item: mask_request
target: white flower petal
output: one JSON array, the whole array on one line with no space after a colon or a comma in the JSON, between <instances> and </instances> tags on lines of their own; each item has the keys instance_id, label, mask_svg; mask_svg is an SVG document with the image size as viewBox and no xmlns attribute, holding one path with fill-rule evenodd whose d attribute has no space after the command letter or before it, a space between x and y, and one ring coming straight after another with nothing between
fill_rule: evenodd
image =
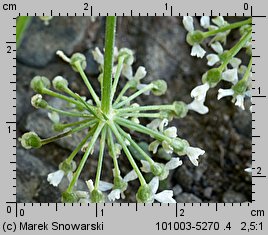
<instances>
[{"instance_id":1,"label":"white flower petal","mask_svg":"<svg viewBox=\"0 0 268 235\"><path fill-rule=\"evenodd\" d=\"M67 175L67 178L70 183L73 177L73 172L69 171Z\"/></svg>"},{"instance_id":2,"label":"white flower petal","mask_svg":"<svg viewBox=\"0 0 268 235\"><path fill-rule=\"evenodd\" d=\"M252 168L251 167L249 168L244 169L244 171L248 173L252 173Z\"/></svg>"},{"instance_id":3,"label":"white flower petal","mask_svg":"<svg viewBox=\"0 0 268 235\"><path fill-rule=\"evenodd\" d=\"M101 65L105 64L104 63L104 57L99 48L97 47L96 46L95 50L92 51L92 54L95 61Z\"/></svg>"},{"instance_id":4,"label":"white flower petal","mask_svg":"<svg viewBox=\"0 0 268 235\"><path fill-rule=\"evenodd\" d=\"M221 55L223 52L223 48L220 42L217 41L213 43L212 42L211 47L217 54Z\"/></svg>"},{"instance_id":5,"label":"white flower petal","mask_svg":"<svg viewBox=\"0 0 268 235\"><path fill-rule=\"evenodd\" d=\"M194 17L188 16L184 16L183 19L183 24L185 28L188 32L190 32L194 31L193 18Z\"/></svg>"},{"instance_id":6,"label":"white flower petal","mask_svg":"<svg viewBox=\"0 0 268 235\"><path fill-rule=\"evenodd\" d=\"M222 80L224 80L232 83L235 84L238 82L238 72L236 68L232 69L229 69L222 73Z\"/></svg>"},{"instance_id":7,"label":"white flower petal","mask_svg":"<svg viewBox=\"0 0 268 235\"><path fill-rule=\"evenodd\" d=\"M191 52L191 56L195 56L201 58L203 58L206 53L206 52L200 45L195 43L192 48Z\"/></svg>"},{"instance_id":8,"label":"white flower petal","mask_svg":"<svg viewBox=\"0 0 268 235\"><path fill-rule=\"evenodd\" d=\"M153 194L155 194L157 192L159 185L159 178L158 177L154 177L149 183L149 185L151 188Z\"/></svg>"},{"instance_id":9,"label":"white flower petal","mask_svg":"<svg viewBox=\"0 0 268 235\"><path fill-rule=\"evenodd\" d=\"M103 192L107 191L113 188L113 184L108 182L102 181L100 179L99 184L99 190Z\"/></svg>"},{"instance_id":10,"label":"white flower petal","mask_svg":"<svg viewBox=\"0 0 268 235\"><path fill-rule=\"evenodd\" d=\"M85 191L79 191L81 190L75 192L75 194L76 194L78 198L83 199L81 198L85 199L88 199L89 197L89 193Z\"/></svg>"},{"instance_id":11,"label":"white flower petal","mask_svg":"<svg viewBox=\"0 0 268 235\"><path fill-rule=\"evenodd\" d=\"M193 147L187 147L186 149L186 153L192 163L196 166L198 166L198 158L199 156L204 154L205 152L205 151L199 148Z\"/></svg>"},{"instance_id":12,"label":"white flower petal","mask_svg":"<svg viewBox=\"0 0 268 235\"><path fill-rule=\"evenodd\" d=\"M213 23L220 27L224 25L225 23L224 18L221 16L219 16L212 19L212 21Z\"/></svg>"},{"instance_id":13,"label":"white flower petal","mask_svg":"<svg viewBox=\"0 0 268 235\"><path fill-rule=\"evenodd\" d=\"M126 173L125 177L122 179L126 182L132 181L138 178L138 176L135 171L136 170L134 170L130 171L127 175Z\"/></svg>"},{"instance_id":14,"label":"white flower petal","mask_svg":"<svg viewBox=\"0 0 268 235\"><path fill-rule=\"evenodd\" d=\"M139 66L135 74L134 79L140 80L145 77L147 73L145 67L141 66Z\"/></svg>"},{"instance_id":15,"label":"white flower petal","mask_svg":"<svg viewBox=\"0 0 268 235\"><path fill-rule=\"evenodd\" d=\"M207 60L208 60L207 65L212 66L216 64L216 63L220 61L220 59L218 55L214 54L210 54L206 56Z\"/></svg>"},{"instance_id":16,"label":"white flower petal","mask_svg":"<svg viewBox=\"0 0 268 235\"><path fill-rule=\"evenodd\" d=\"M57 187L61 181L64 176L64 174L65 174L63 170L58 170L52 173L48 174L47 179L47 181L55 187Z\"/></svg>"},{"instance_id":17,"label":"white flower petal","mask_svg":"<svg viewBox=\"0 0 268 235\"><path fill-rule=\"evenodd\" d=\"M94 189L94 184L92 180L91 179L87 181L86 182L87 186L90 192L92 192Z\"/></svg>"},{"instance_id":18,"label":"white flower petal","mask_svg":"<svg viewBox=\"0 0 268 235\"><path fill-rule=\"evenodd\" d=\"M80 198L82 199L79 199L78 203L86 204L91 202L90 201L90 200L85 198Z\"/></svg>"},{"instance_id":19,"label":"white flower petal","mask_svg":"<svg viewBox=\"0 0 268 235\"><path fill-rule=\"evenodd\" d=\"M151 142L148 148L150 152L151 151L152 151L154 155L156 153L160 144L161 143L157 140L153 141L152 144Z\"/></svg>"},{"instance_id":20,"label":"white flower petal","mask_svg":"<svg viewBox=\"0 0 268 235\"><path fill-rule=\"evenodd\" d=\"M142 166L140 169L144 172L147 173L151 172L151 168L149 163L147 161L143 160L141 160Z\"/></svg>"},{"instance_id":21,"label":"white flower petal","mask_svg":"<svg viewBox=\"0 0 268 235\"><path fill-rule=\"evenodd\" d=\"M161 119L155 119L148 124L145 126L153 130L156 130L157 131L159 126L162 121Z\"/></svg>"},{"instance_id":22,"label":"white flower petal","mask_svg":"<svg viewBox=\"0 0 268 235\"><path fill-rule=\"evenodd\" d=\"M187 105L188 109L191 110L192 110L199 113L200 114L204 114L208 113L209 110L208 107L205 106L203 101L201 101L194 99L191 103Z\"/></svg>"},{"instance_id":23,"label":"white flower petal","mask_svg":"<svg viewBox=\"0 0 268 235\"><path fill-rule=\"evenodd\" d=\"M171 145L166 141L162 141L162 146L165 152L169 154L172 154L173 153L173 149Z\"/></svg>"},{"instance_id":24,"label":"white flower petal","mask_svg":"<svg viewBox=\"0 0 268 235\"><path fill-rule=\"evenodd\" d=\"M108 195L108 199L113 202L114 201L117 199L117 200L120 199L120 193L121 193L120 189L115 189L111 191Z\"/></svg>"},{"instance_id":25,"label":"white flower petal","mask_svg":"<svg viewBox=\"0 0 268 235\"><path fill-rule=\"evenodd\" d=\"M200 20L200 23L203 28L209 28L210 24L210 17L208 16L202 16Z\"/></svg>"},{"instance_id":26,"label":"white flower petal","mask_svg":"<svg viewBox=\"0 0 268 235\"><path fill-rule=\"evenodd\" d=\"M129 80L133 79L133 73L132 66L127 64L124 64L122 70L122 74Z\"/></svg>"},{"instance_id":27,"label":"white flower petal","mask_svg":"<svg viewBox=\"0 0 268 235\"><path fill-rule=\"evenodd\" d=\"M219 100L224 97L229 96L233 96L234 92L232 89L220 89L219 88L218 93L217 99Z\"/></svg>"},{"instance_id":28,"label":"white flower petal","mask_svg":"<svg viewBox=\"0 0 268 235\"><path fill-rule=\"evenodd\" d=\"M163 119L160 123L159 128L160 132L164 132L164 126L165 128L168 124L168 119L164 118L166 119Z\"/></svg>"},{"instance_id":29,"label":"white flower petal","mask_svg":"<svg viewBox=\"0 0 268 235\"><path fill-rule=\"evenodd\" d=\"M176 201L172 198L173 196L173 191L171 190L165 190L159 193L154 195L154 199L162 203L176 203Z\"/></svg>"},{"instance_id":30,"label":"white flower petal","mask_svg":"<svg viewBox=\"0 0 268 235\"><path fill-rule=\"evenodd\" d=\"M164 131L164 135L171 138L176 138L177 136L177 128L173 126L174 127L170 127L168 128Z\"/></svg>"},{"instance_id":31,"label":"white flower petal","mask_svg":"<svg viewBox=\"0 0 268 235\"><path fill-rule=\"evenodd\" d=\"M235 105L239 107L243 110L245 109L244 106L244 96L242 95L237 95Z\"/></svg>"},{"instance_id":32,"label":"white flower petal","mask_svg":"<svg viewBox=\"0 0 268 235\"><path fill-rule=\"evenodd\" d=\"M48 115L49 119L54 123L59 123L60 122L60 118L58 113L56 112L54 112L50 113L49 111Z\"/></svg>"},{"instance_id":33,"label":"white flower petal","mask_svg":"<svg viewBox=\"0 0 268 235\"><path fill-rule=\"evenodd\" d=\"M177 157L175 158L170 158L172 159L165 164L165 168L168 170L172 170L178 167L178 166L182 165L182 161Z\"/></svg>"},{"instance_id":34,"label":"white flower petal","mask_svg":"<svg viewBox=\"0 0 268 235\"><path fill-rule=\"evenodd\" d=\"M199 101L200 101L204 102L206 95L207 92L209 88L209 84L208 83L204 83L204 84L198 86L194 88L191 92L191 97Z\"/></svg>"},{"instance_id":35,"label":"white flower petal","mask_svg":"<svg viewBox=\"0 0 268 235\"><path fill-rule=\"evenodd\" d=\"M232 67L238 69L238 68L242 61L238 58L234 57L230 60L229 64L230 63Z\"/></svg>"}]
</instances>

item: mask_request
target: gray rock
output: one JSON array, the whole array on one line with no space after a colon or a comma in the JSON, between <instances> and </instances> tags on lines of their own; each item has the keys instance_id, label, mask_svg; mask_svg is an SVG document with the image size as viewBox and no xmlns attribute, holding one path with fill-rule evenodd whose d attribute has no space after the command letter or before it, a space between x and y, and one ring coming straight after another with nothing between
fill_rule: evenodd
<instances>
[{"instance_id":1,"label":"gray rock","mask_svg":"<svg viewBox=\"0 0 268 235\"><path fill-rule=\"evenodd\" d=\"M233 122L234 127L236 128L237 132L249 138L251 138L252 126L252 117L249 111L246 111L239 109L234 113Z\"/></svg>"},{"instance_id":2,"label":"gray rock","mask_svg":"<svg viewBox=\"0 0 268 235\"><path fill-rule=\"evenodd\" d=\"M37 17L33 17L33 19L27 30L27 32L17 53L17 59L25 64L29 66L38 67L43 67L47 65L55 56L55 52L58 50L62 50L68 55L74 52L75 48L83 39L86 30L90 22L89 17L55 17L51 20L49 25L45 26L43 22Z\"/></svg>"},{"instance_id":3,"label":"gray rock","mask_svg":"<svg viewBox=\"0 0 268 235\"><path fill-rule=\"evenodd\" d=\"M180 194L176 197L176 201L179 203L201 203L202 201L202 200L193 194L189 193L183 193L181 194Z\"/></svg>"},{"instance_id":4,"label":"gray rock","mask_svg":"<svg viewBox=\"0 0 268 235\"><path fill-rule=\"evenodd\" d=\"M245 196L245 195L242 194L231 190L228 191L223 194L223 202L228 203L239 203L246 202L247 200Z\"/></svg>"},{"instance_id":5,"label":"gray rock","mask_svg":"<svg viewBox=\"0 0 268 235\"><path fill-rule=\"evenodd\" d=\"M183 192L183 190L181 186L177 184L177 185L174 186L172 190L175 197L176 196L177 196Z\"/></svg>"},{"instance_id":6,"label":"gray rock","mask_svg":"<svg viewBox=\"0 0 268 235\"><path fill-rule=\"evenodd\" d=\"M181 185L184 191L191 191L192 189L192 185L194 181L194 175L189 171L185 165L183 165L176 171L175 176L175 180L179 183L177 184Z\"/></svg>"}]
</instances>

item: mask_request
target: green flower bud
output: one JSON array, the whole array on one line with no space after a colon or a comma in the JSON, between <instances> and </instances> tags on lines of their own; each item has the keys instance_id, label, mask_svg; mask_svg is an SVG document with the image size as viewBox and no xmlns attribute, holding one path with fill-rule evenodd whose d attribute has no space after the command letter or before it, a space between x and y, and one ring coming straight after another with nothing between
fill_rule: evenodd
<instances>
[{"instance_id":1,"label":"green flower bud","mask_svg":"<svg viewBox=\"0 0 268 235\"><path fill-rule=\"evenodd\" d=\"M22 146L26 149L36 148L40 148L42 145L40 137L34 132L30 132L23 134L23 136L18 140L20 141Z\"/></svg>"},{"instance_id":2,"label":"green flower bud","mask_svg":"<svg viewBox=\"0 0 268 235\"><path fill-rule=\"evenodd\" d=\"M203 83L207 83L211 86L209 87L215 87L221 79L221 73L220 69L216 68L213 68L209 70L202 76L202 81Z\"/></svg>"},{"instance_id":3,"label":"green flower bud","mask_svg":"<svg viewBox=\"0 0 268 235\"><path fill-rule=\"evenodd\" d=\"M151 171L155 176L159 176L163 173L164 169L164 164L159 163L155 163L151 165Z\"/></svg>"},{"instance_id":4,"label":"green flower bud","mask_svg":"<svg viewBox=\"0 0 268 235\"><path fill-rule=\"evenodd\" d=\"M48 104L44 99L43 101L42 95L38 94L34 95L31 99L31 102L32 106L38 109L39 108L44 108L44 110L47 106Z\"/></svg>"},{"instance_id":5,"label":"green flower bud","mask_svg":"<svg viewBox=\"0 0 268 235\"><path fill-rule=\"evenodd\" d=\"M173 147L174 151L175 152L179 155L183 155L185 154L185 150L188 146L189 148L189 144L186 140L178 138L174 138L176 139L172 139L171 142L171 146Z\"/></svg>"},{"instance_id":6,"label":"green flower bud","mask_svg":"<svg viewBox=\"0 0 268 235\"><path fill-rule=\"evenodd\" d=\"M186 39L187 43L192 46L195 44L199 44L202 43L203 39L204 40L203 32L198 30L195 31L191 32L190 32L187 34Z\"/></svg>"},{"instance_id":7,"label":"green flower bud","mask_svg":"<svg viewBox=\"0 0 268 235\"><path fill-rule=\"evenodd\" d=\"M174 108L174 112L177 118L183 118L187 115L188 111L188 109L187 105L183 102L179 101L175 101L174 103L173 101Z\"/></svg>"},{"instance_id":8,"label":"green flower bud","mask_svg":"<svg viewBox=\"0 0 268 235\"><path fill-rule=\"evenodd\" d=\"M86 61L86 57L82 54L80 53L77 53L73 54L70 60L70 63L74 71L78 72L78 70L75 64L78 62L79 62L79 65L80 63L82 69L85 70L85 69L87 65Z\"/></svg>"},{"instance_id":9,"label":"green flower bud","mask_svg":"<svg viewBox=\"0 0 268 235\"><path fill-rule=\"evenodd\" d=\"M72 160L70 164L66 159L64 162L63 160L63 162L59 164L59 169L63 171L67 174L67 173L75 171L76 167L76 163L73 161Z\"/></svg>"},{"instance_id":10,"label":"green flower bud","mask_svg":"<svg viewBox=\"0 0 268 235\"><path fill-rule=\"evenodd\" d=\"M168 154L163 148L159 148L157 156L158 156L158 158L168 161L171 159L171 154Z\"/></svg>"},{"instance_id":11,"label":"green flower bud","mask_svg":"<svg viewBox=\"0 0 268 235\"><path fill-rule=\"evenodd\" d=\"M65 91L66 88L68 88L68 81L64 78L62 76L58 76L54 78L52 82L54 89L60 91Z\"/></svg>"},{"instance_id":12,"label":"green flower bud","mask_svg":"<svg viewBox=\"0 0 268 235\"><path fill-rule=\"evenodd\" d=\"M154 201L154 197L151 187L147 184L145 185L140 186L137 193L136 192L136 196L137 202L142 203L152 203Z\"/></svg>"},{"instance_id":13,"label":"green flower bud","mask_svg":"<svg viewBox=\"0 0 268 235\"><path fill-rule=\"evenodd\" d=\"M62 193L61 201L64 203L74 203L78 202L79 199L75 192L68 192L66 191Z\"/></svg>"},{"instance_id":14,"label":"green flower bud","mask_svg":"<svg viewBox=\"0 0 268 235\"><path fill-rule=\"evenodd\" d=\"M125 64L132 65L134 61L134 55L133 51L127 48L124 48L120 49L120 50L118 54L118 58L122 56L125 56L124 63Z\"/></svg>"},{"instance_id":15,"label":"green flower bud","mask_svg":"<svg viewBox=\"0 0 268 235\"><path fill-rule=\"evenodd\" d=\"M104 202L104 197L103 193L99 190L94 189L91 193L90 196L91 202L94 203L100 203Z\"/></svg>"},{"instance_id":16,"label":"green flower bud","mask_svg":"<svg viewBox=\"0 0 268 235\"><path fill-rule=\"evenodd\" d=\"M48 78L47 78L43 76L35 76L31 81L30 85L33 90L38 93L41 94L43 93L43 89L47 88L48 89L50 88L51 84Z\"/></svg>"},{"instance_id":17,"label":"green flower bud","mask_svg":"<svg viewBox=\"0 0 268 235\"><path fill-rule=\"evenodd\" d=\"M232 90L234 91L235 95L243 95L246 91L248 86L248 82L242 79L243 80L238 81L235 85L232 86Z\"/></svg>"},{"instance_id":18,"label":"green flower bud","mask_svg":"<svg viewBox=\"0 0 268 235\"><path fill-rule=\"evenodd\" d=\"M128 186L127 182L125 182L121 176L118 176L114 177L114 187L112 188L116 189L120 189L121 191L125 191L127 188L127 184Z\"/></svg>"},{"instance_id":19,"label":"green flower bud","mask_svg":"<svg viewBox=\"0 0 268 235\"><path fill-rule=\"evenodd\" d=\"M153 94L157 96L161 96L161 95L165 94L165 93L167 89L167 83L163 80L155 80L157 81L153 81L152 83L154 86L151 91L152 91Z\"/></svg>"}]
</instances>

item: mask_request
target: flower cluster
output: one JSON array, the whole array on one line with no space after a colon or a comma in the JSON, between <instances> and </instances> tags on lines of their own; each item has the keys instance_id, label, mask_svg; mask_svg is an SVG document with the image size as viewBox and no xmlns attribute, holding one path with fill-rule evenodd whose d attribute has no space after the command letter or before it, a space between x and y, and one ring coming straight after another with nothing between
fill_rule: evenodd
<instances>
[{"instance_id":1,"label":"flower cluster","mask_svg":"<svg viewBox=\"0 0 268 235\"><path fill-rule=\"evenodd\" d=\"M49 118L52 122L54 131L59 133L51 137L43 139L33 132L25 133L20 139L22 146L27 149L34 148L39 148L46 144L80 131L87 130L87 134L69 156L59 166L58 170L49 174L47 178L48 182L57 187L65 176L69 181L69 186L62 195L62 202L96 202L113 201L126 198L124 193L128 188L128 182L139 179L140 186L136 194L137 202L151 202L155 201L171 203L175 202L172 190L158 191L159 181L166 179L171 171L183 164L180 156L187 155L192 163L197 167L199 156L205 154L204 150L190 146L187 141L178 137L176 126L168 127L168 123L174 118L182 118L186 116L189 105L179 101L163 105L140 105L132 101L139 96L152 94L158 96L163 95L167 89L167 83L162 80L156 80L148 84L140 83L146 75L146 69L141 66L133 73L134 52L126 48L118 50L114 48L112 72L111 109L107 114L103 111L101 98L97 95L85 73L86 63L86 57L79 53L73 54L70 58L61 51L57 51L57 55L70 65L81 77L87 88L91 99L79 95L69 88L68 80L60 76L55 77L51 83L48 78L41 76L34 77L31 82L31 87L37 94L32 97L31 103L35 108L47 110ZM99 137L99 154L95 180L89 179L86 183L89 191L82 191L78 189L77 182L90 154L92 153ZM150 136L154 141L149 145L149 150L156 154L160 145L166 153L178 155L171 158L166 164L158 162L139 146L131 135L133 131ZM102 165L105 158L106 149L113 161L113 178L111 182L105 182L101 180ZM99 81L102 88L104 82L105 58L100 49L96 48L92 53L95 60L99 65L100 74ZM68 104L64 110L52 106L45 99L47 95L63 100ZM118 158L127 158L132 168L126 175L122 176ZM59 121L61 115L78 118L76 122L65 123ZM120 91L116 91L120 77L126 80L125 86ZM153 120L146 126L140 124L139 118L148 118ZM147 183L143 174L150 172L154 177ZM83 157L79 160L74 159L81 150ZM139 159L134 154L139 155Z\"/></svg>"},{"instance_id":2,"label":"flower cluster","mask_svg":"<svg viewBox=\"0 0 268 235\"><path fill-rule=\"evenodd\" d=\"M251 24L252 20L251 18L243 21L233 23L229 23L221 16L210 19L208 16L202 16L200 20L200 25L206 31L194 30L194 18L186 15L183 19L183 23L185 28L188 32L186 40L192 47L191 55L202 58L205 56L206 52L201 45L208 41L208 44L214 52L207 55L206 57L208 66L215 66L203 74L202 79L203 84L198 86L192 90L191 95L194 100L188 105L188 109L203 114L207 113L209 110L205 104L207 91L211 88L215 87L220 81L226 81L232 84L229 90L220 88L218 91L218 99L228 96L233 96L233 101L237 106L244 110L244 101L245 97L250 97L252 57L251 46L251 34L252 28ZM222 47L226 44L227 37L233 29L239 29L240 37L239 41L230 49L226 50ZM247 66L241 65L242 61L238 58L234 57L244 48L247 55L248 54L250 58Z\"/></svg>"}]
</instances>

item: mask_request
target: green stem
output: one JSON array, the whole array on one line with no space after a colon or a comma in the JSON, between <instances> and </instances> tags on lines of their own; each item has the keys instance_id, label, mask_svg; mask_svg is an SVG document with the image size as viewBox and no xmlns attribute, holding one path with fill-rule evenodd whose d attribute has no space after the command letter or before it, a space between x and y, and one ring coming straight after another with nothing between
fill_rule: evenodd
<instances>
[{"instance_id":1,"label":"green stem","mask_svg":"<svg viewBox=\"0 0 268 235\"><path fill-rule=\"evenodd\" d=\"M114 106L118 103L119 103L121 99L126 92L131 86L130 87L130 82L127 82L123 88L120 92L113 105Z\"/></svg>"},{"instance_id":2,"label":"green stem","mask_svg":"<svg viewBox=\"0 0 268 235\"><path fill-rule=\"evenodd\" d=\"M149 162L150 164L154 164L154 162L148 154L134 141L133 140L123 129L118 126L120 125L117 125L117 127L119 131L121 134L122 135L129 141L133 148L143 156L145 160Z\"/></svg>"},{"instance_id":3,"label":"green stem","mask_svg":"<svg viewBox=\"0 0 268 235\"><path fill-rule=\"evenodd\" d=\"M67 101L68 103L72 103L78 106L79 108L81 105L82 104L78 101L74 100L74 99L64 95L58 93L53 91L46 88L45 87L42 91L42 94L44 94L54 97Z\"/></svg>"},{"instance_id":4,"label":"green stem","mask_svg":"<svg viewBox=\"0 0 268 235\"><path fill-rule=\"evenodd\" d=\"M134 130L139 132L142 133L149 135L156 139L160 141L164 141L165 140L169 142L170 142L170 138L166 136L159 132L155 131L151 129L141 125L133 122L129 120L123 119L125 118L116 117L115 121L120 125L121 125L131 130Z\"/></svg>"},{"instance_id":5,"label":"green stem","mask_svg":"<svg viewBox=\"0 0 268 235\"><path fill-rule=\"evenodd\" d=\"M104 154L105 144L107 132L107 128L105 125L102 130L100 142L100 147L98 160L97 173L96 171L95 183L94 188L98 190L99 186L100 179L102 168Z\"/></svg>"},{"instance_id":6,"label":"green stem","mask_svg":"<svg viewBox=\"0 0 268 235\"><path fill-rule=\"evenodd\" d=\"M30 16L19 16L16 21L16 47L19 48L23 38L25 31L30 23L32 19L32 17Z\"/></svg>"},{"instance_id":7,"label":"green stem","mask_svg":"<svg viewBox=\"0 0 268 235\"><path fill-rule=\"evenodd\" d=\"M147 111L151 111L158 110L158 111L163 110L174 111L174 105L150 105L146 106L132 107L122 108L117 110L118 115L119 114L129 112Z\"/></svg>"},{"instance_id":8,"label":"green stem","mask_svg":"<svg viewBox=\"0 0 268 235\"><path fill-rule=\"evenodd\" d=\"M73 151L69 156L66 161L67 161L67 163L71 164L71 162L79 151L80 151L87 141L92 135L95 132L96 128L92 128L88 133L86 136Z\"/></svg>"},{"instance_id":9,"label":"green stem","mask_svg":"<svg viewBox=\"0 0 268 235\"><path fill-rule=\"evenodd\" d=\"M214 35L218 33L224 32L232 29L238 28L244 25L251 24L252 24L252 18L250 17L249 19L242 21L233 23L219 28L219 29L208 31L203 33L204 38L206 38Z\"/></svg>"},{"instance_id":10,"label":"green stem","mask_svg":"<svg viewBox=\"0 0 268 235\"><path fill-rule=\"evenodd\" d=\"M121 107L127 103L134 99L140 95L154 88L154 84L150 83L152 84L149 84L136 92L132 95L123 101L122 101L114 106L115 109L116 107L116 109Z\"/></svg>"},{"instance_id":11,"label":"green stem","mask_svg":"<svg viewBox=\"0 0 268 235\"><path fill-rule=\"evenodd\" d=\"M113 160L114 166L115 176L120 176L120 171L118 163L116 154L115 153L115 146L113 138L112 132L110 128L108 128L108 140L111 153L111 156Z\"/></svg>"},{"instance_id":12,"label":"green stem","mask_svg":"<svg viewBox=\"0 0 268 235\"><path fill-rule=\"evenodd\" d=\"M149 118L162 118L163 116L163 114L159 113L121 113L117 116L126 117L137 117L137 118L139 117L146 118L144 117Z\"/></svg>"},{"instance_id":13,"label":"green stem","mask_svg":"<svg viewBox=\"0 0 268 235\"><path fill-rule=\"evenodd\" d=\"M221 66L218 68L222 71L223 71L231 59L243 48L246 43L250 40L252 32L251 31L251 30L249 31L243 35L241 39L239 40L235 46L230 49L225 60Z\"/></svg>"},{"instance_id":14,"label":"green stem","mask_svg":"<svg viewBox=\"0 0 268 235\"><path fill-rule=\"evenodd\" d=\"M123 67L123 63L125 58L125 56L123 56L119 57L119 58L116 71L113 84L112 86L111 101L113 100L116 90L118 83L121 73Z\"/></svg>"},{"instance_id":15,"label":"green stem","mask_svg":"<svg viewBox=\"0 0 268 235\"><path fill-rule=\"evenodd\" d=\"M108 114L110 110L112 101L111 99L112 81L113 58L114 56L114 43L115 39L116 23L116 17L114 16L107 16L106 19L106 23L105 44L105 48L104 65L104 69L102 87L101 107L103 112L106 114Z\"/></svg>"},{"instance_id":16,"label":"green stem","mask_svg":"<svg viewBox=\"0 0 268 235\"><path fill-rule=\"evenodd\" d=\"M67 189L67 192L72 192L74 186L78 179L85 164L92 149L93 148L96 141L104 125L104 123L102 122L100 122L97 127L90 141L86 150L86 151L83 156L75 173L74 174L72 179Z\"/></svg>"},{"instance_id":17,"label":"green stem","mask_svg":"<svg viewBox=\"0 0 268 235\"><path fill-rule=\"evenodd\" d=\"M80 74L81 77L88 89L92 97L97 105L98 106L100 106L100 102L99 98L95 92L88 79L86 75L83 70L79 61L77 61L76 60L75 65L77 69Z\"/></svg>"},{"instance_id":18,"label":"green stem","mask_svg":"<svg viewBox=\"0 0 268 235\"><path fill-rule=\"evenodd\" d=\"M135 171L138 176L139 180L142 186L146 184L146 182L143 176L136 163L127 147L122 137L118 131L114 123L110 122L109 125L112 130L118 141L122 147L131 165Z\"/></svg>"},{"instance_id":19,"label":"green stem","mask_svg":"<svg viewBox=\"0 0 268 235\"><path fill-rule=\"evenodd\" d=\"M53 125L57 125L57 126L59 130L59 128L63 130L66 128L76 126L82 124L87 123L91 120L93 119L85 119L83 120L74 122L63 124L65 123L57 123Z\"/></svg>"},{"instance_id":20,"label":"green stem","mask_svg":"<svg viewBox=\"0 0 268 235\"><path fill-rule=\"evenodd\" d=\"M82 117L89 118L93 116L90 115L77 112L73 112L65 111L58 109L48 105L46 109L53 112L57 112L57 113L67 116L78 117Z\"/></svg>"},{"instance_id":21,"label":"green stem","mask_svg":"<svg viewBox=\"0 0 268 235\"><path fill-rule=\"evenodd\" d=\"M252 66L252 57L251 57L246 71L242 79L240 80L248 81L248 77L249 78Z\"/></svg>"},{"instance_id":22,"label":"green stem","mask_svg":"<svg viewBox=\"0 0 268 235\"><path fill-rule=\"evenodd\" d=\"M83 125L81 125L68 131L64 132L54 136L44 139L41 140L42 145L44 145L50 143L67 136L79 131L84 130L82 129L88 128L93 125L96 121L97 120L93 120Z\"/></svg>"}]
</instances>

